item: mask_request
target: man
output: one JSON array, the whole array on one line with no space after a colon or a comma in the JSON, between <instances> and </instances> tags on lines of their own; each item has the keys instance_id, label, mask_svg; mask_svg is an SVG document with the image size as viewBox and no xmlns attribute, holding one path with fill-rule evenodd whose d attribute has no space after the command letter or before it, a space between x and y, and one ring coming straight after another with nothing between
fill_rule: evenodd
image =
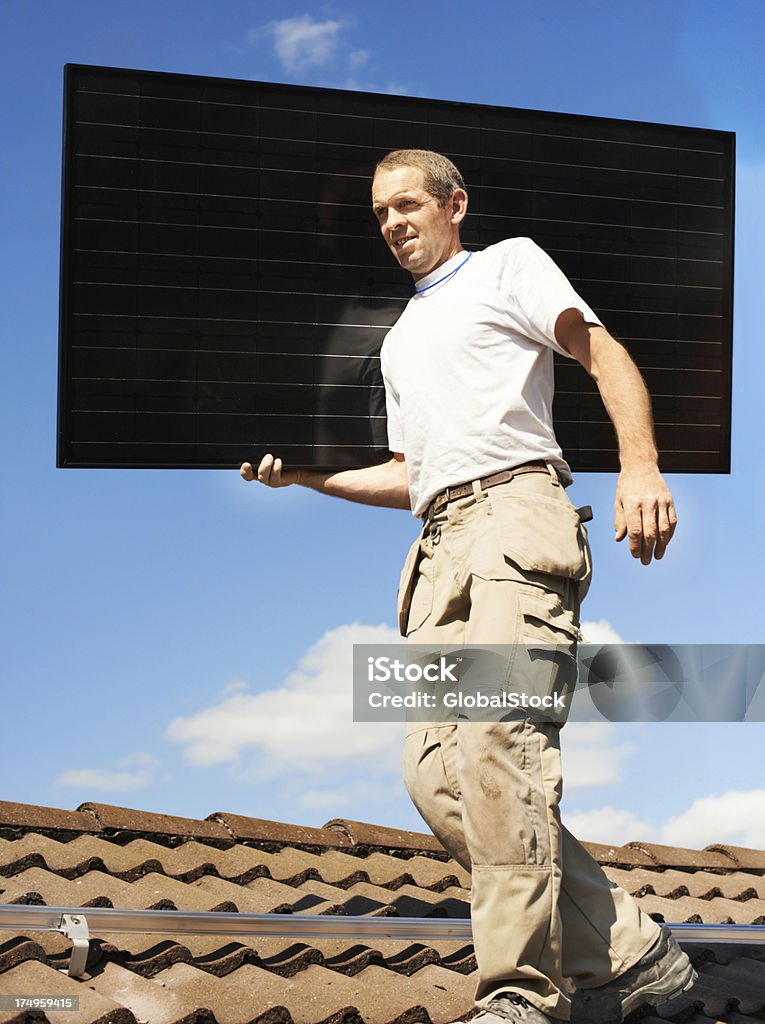
<instances>
[{"instance_id":1,"label":"man","mask_svg":"<svg viewBox=\"0 0 765 1024\"><path fill-rule=\"evenodd\" d=\"M406 561L398 594L401 633L423 644L575 643L579 635L579 604L590 581L587 535L563 488L572 480L552 429L553 351L578 359L596 381L618 436L621 466L615 500L616 540L628 536L631 553L645 564L662 557L677 523L672 498L658 470L649 397L636 366L550 259L530 239L510 239L476 253L465 252L459 236L469 199L458 169L442 155L417 149L391 152L376 166L371 201L383 237L399 264L413 275L415 294L384 342L381 359L387 402L390 461L382 465L332 473L286 470L279 459L264 456L256 478L271 487L298 483L332 495L369 504L411 509L425 524ZM479 977L476 995L479 1024L513 1021L540 1024L569 1017L566 977L577 985L569 1010L574 1024L615 1024L642 1003L659 1004L689 988L696 975L668 931L645 916L627 893L614 886L559 820L561 781L557 725L528 719L498 722L414 723L407 738L403 772L410 795L439 840L472 874L471 914ZM243 478L256 479L251 465L242 465Z\"/></svg>"}]
</instances>

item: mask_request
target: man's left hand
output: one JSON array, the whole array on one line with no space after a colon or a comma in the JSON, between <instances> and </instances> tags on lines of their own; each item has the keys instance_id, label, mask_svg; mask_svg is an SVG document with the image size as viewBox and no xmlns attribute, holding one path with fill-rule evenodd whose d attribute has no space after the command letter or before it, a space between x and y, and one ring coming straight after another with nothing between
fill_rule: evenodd
<instances>
[{"instance_id":1,"label":"man's left hand","mask_svg":"<svg viewBox=\"0 0 765 1024\"><path fill-rule=\"evenodd\" d=\"M640 558L643 565L648 565L654 556L657 560L662 558L675 530L677 518L672 496L657 467L628 467L621 470L618 480L614 505L616 541L620 541L629 536L630 551L633 557Z\"/></svg>"}]
</instances>

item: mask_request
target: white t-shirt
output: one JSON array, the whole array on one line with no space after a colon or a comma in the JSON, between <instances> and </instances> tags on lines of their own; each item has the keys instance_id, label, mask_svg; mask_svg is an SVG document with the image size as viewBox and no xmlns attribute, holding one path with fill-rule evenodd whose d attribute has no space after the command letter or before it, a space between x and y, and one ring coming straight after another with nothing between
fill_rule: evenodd
<instances>
[{"instance_id":1,"label":"white t-shirt","mask_svg":"<svg viewBox=\"0 0 765 1024\"><path fill-rule=\"evenodd\" d=\"M536 459L547 459L560 469L566 483L572 478L554 434L551 409L554 389L553 350L571 358L555 340L554 329L558 314L571 307L580 309L586 321L604 326L550 257L529 238L507 239L470 256L463 250L416 284L417 291L385 339L381 351L381 366L386 392L389 448L406 457L413 514L421 515L432 498L445 489Z\"/></svg>"}]
</instances>

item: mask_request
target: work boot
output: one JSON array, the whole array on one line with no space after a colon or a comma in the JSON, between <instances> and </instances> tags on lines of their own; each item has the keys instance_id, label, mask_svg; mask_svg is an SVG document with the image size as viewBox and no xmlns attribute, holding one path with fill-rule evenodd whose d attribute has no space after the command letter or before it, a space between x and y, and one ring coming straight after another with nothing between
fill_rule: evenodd
<instances>
[{"instance_id":1,"label":"work boot","mask_svg":"<svg viewBox=\"0 0 765 1024\"><path fill-rule=\"evenodd\" d=\"M668 928L661 926L661 934L652 948L632 967L604 985L587 989L577 989L571 999L571 1024L621 1024L625 1016L643 1004L658 1006L680 995L691 988L697 977L689 959L676 942Z\"/></svg>"},{"instance_id":2,"label":"work boot","mask_svg":"<svg viewBox=\"0 0 765 1024\"><path fill-rule=\"evenodd\" d=\"M516 993L512 992L499 995L491 999L487 1006L471 1019L469 1024L517 1024L551 1024L552 1019L528 1002L524 997ZM464 1019L452 1024L466 1024Z\"/></svg>"}]
</instances>

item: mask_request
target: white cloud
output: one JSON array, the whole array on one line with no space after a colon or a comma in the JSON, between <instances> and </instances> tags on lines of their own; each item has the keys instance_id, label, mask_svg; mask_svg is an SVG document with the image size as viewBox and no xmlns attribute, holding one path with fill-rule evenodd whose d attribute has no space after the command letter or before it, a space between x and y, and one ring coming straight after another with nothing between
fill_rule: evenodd
<instances>
[{"instance_id":1,"label":"white cloud","mask_svg":"<svg viewBox=\"0 0 765 1024\"><path fill-rule=\"evenodd\" d=\"M242 692L246 692L248 688L248 684L242 680L234 680L223 686L221 693L225 696L235 693Z\"/></svg>"},{"instance_id":2,"label":"white cloud","mask_svg":"<svg viewBox=\"0 0 765 1024\"><path fill-rule=\"evenodd\" d=\"M125 756L118 763L119 768L135 770L111 771L94 768L70 769L60 774L56 780L56 785L67 786L82 789L115 792L143 788L151 782L160 763L158 759L143 751L136 751Z\"/></svg>"},{"instance_id":3,"label":"white cloud","mask_svg":"<svg viewBox=\"0 0 765 1024\"><path fill-rule=\"evenodd\" d=\"M393 801L408 807L408 797L398 771L394 774L381 774L372 764L366 773L354 773L352 778L344 777L338 785L328 781L327 785L301 790L297 797L298 803L303 807L315 809L328 809L337 814L337 808L353 806L381 807ZM403 744L399 742L398 749L399 756Z\"/></svg>"},{"instance_id":4,"label":"white cloud","mask_svg":"<svg viewBox=\"0 0 765 1024\"><path fill-rule=\"evenodd\" d=\"M193 764L206 765L237 762L247 751L263 755L263 763L257 767L259 775L290 770L316 771L327 765L345 763L357 759L377 759L378 765L397 770L403 729L402 723L354 723L352 717L352 664L354 643L387 644L401 642L398 632L386 625L372 626L355 623L330 630L301 658L296 669L279 686L254 694L239 691L224 693L223 701L193 715L173 719L165 733L165 738L184 747L184 757Z\"/></svg>"},{"instance_id":5,"label":"white cloud","mask_svg":"<svg viewBox=\"0 0 765 1024\"><path fill-rule=\"evenodd\" d=\"M581 624L581 629L587 643L600 644L618 644L626 642L608 621L604 619L594 621L583 621Z\"/></svg>"},{"instance_id":6,"label":"white cloud","mask_svg":"<svg viewBox=\"0 0 765 1024\"><path fill-rule=\"evenodd\" d=\"M618 732L616 726L610 723L585 723L571 722L563 730L561 740L564 785L566 792L571 789L613 784L620 781L622 761L636 749L633 744L626 742L617 742Z\"/></svg>"},{"instance_id":7,"label":"white cloud","mask_svg":"<svg viewBox=\"0 0 765 1024\"><path fill-rule=\"evenodd\" d=\"M687 810L665 822L661 830L661 842L672 845L700 848L713 843L727 843L760 849L765 848L765 789L754 789L725 792L696 799Z\"/></svg>"},{"instance_id":8,"label":"white cloud","mask_svg":"<svg viewBox=\"0 0 765 1024\"><path fill-rule=\"evenodd\" d=\"M369 51L364 49L353 51L348 55L348 62L349 68L353 71L357 71L366 64L369 58Z\"/></svg>"},{"instance_id":9,"label":"white cloud","mask_svg":"<svg viewBox=\"0 0 765 1024\"><path fill-rule=\"evenodd\" d=\"M656 839L656 828L650 821L640 818L631 812L609 806L589 811L575 812L563 815L563 821L567 828L581 841L599 842L611 845L622 845L632 840L651 841Z\"/></svg>"},{"instance_id":10,"label":"white cloud","mask_svg":"<svg viewBox=\"0 0 765 1024\"><path fill-rule=\"evenodd\" d=\"M294 72L328 64L333 60L337 49L339 35L346 25L345 21L341 19L318 21L308 14L302 15L268 23L259 30L252 30L251 37L264 34L273 40L276 54L285 69L290 72Z\"/></svg>"},{"instance_id":11,"label":"white cloud","mask_svg":"<svg viewBox=\"0 0 765 1024\"><path fill-rule=\"evenodd\" d=\"M698 798L684 811L659 825L626 810L609 806L564 815L564 823L579 839L617 845L636 840L700 850L714 843L725 843L758 849L765 848L765 789L727 792Z\"/></svg>"}]
</instances>

